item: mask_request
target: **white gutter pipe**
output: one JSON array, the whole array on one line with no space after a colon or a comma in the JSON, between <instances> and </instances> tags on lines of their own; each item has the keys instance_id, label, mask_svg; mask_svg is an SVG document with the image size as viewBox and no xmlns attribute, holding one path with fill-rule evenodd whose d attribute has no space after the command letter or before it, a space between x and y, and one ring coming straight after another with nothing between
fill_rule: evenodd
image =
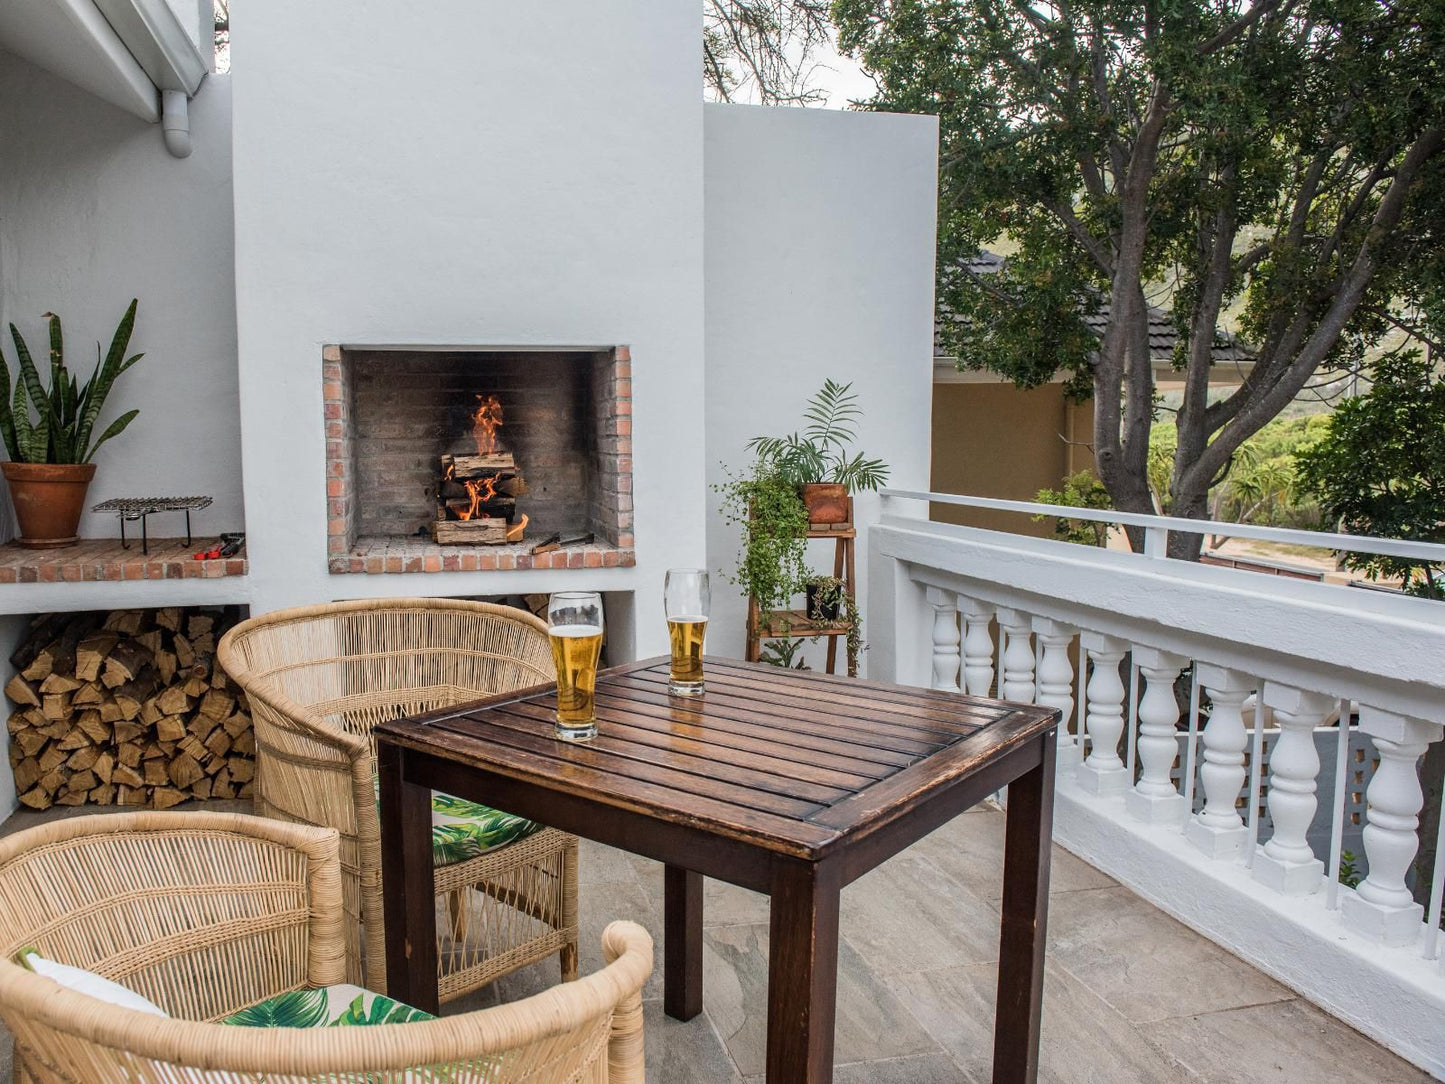
<instances>
[{"instance_id":1,"label":"white gutter pipe","mask_svg":"<svg viewBox=\"0 0 1445 1084\"><path fill-rule=\"evenodd\" d=\"M170 154L177 158L184 159L192 153L192 141L189 127L188 100L184 91L176 90L161 90L162 109L161 124L164 143Z\"/></svg>"}]
</instances>

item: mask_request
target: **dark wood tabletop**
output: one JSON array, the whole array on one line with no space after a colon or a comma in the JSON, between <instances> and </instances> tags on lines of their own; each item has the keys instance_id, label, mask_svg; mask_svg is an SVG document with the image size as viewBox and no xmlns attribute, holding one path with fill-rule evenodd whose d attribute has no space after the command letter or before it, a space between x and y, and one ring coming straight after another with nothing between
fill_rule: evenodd
<instances>
[{"instance_id":1,"label":"dark wood tabletop","mask_svg":"<svg viewBox=\"0 0 1445 1084\"><path fill-rule=\"evenodd\" d=\"M686 1018L701 1008L701 876L711 876L771 894L776 952L786 952L788 932L801 925L823 934L792 982L791 1000L827 1002L811 1033L803 1020L804 1076L789 1076L780 1068L789 1055L770 1022L770 1079L825 1080L818 1060L831 1057L832 989L836 970L836 891L1005 784L1029 776L1038 796L1030 823L1010 812L1010 848L1022 837L1011 880L1033 887L1005 892L1004 966L1009 965L1009 905L1027 912L1027 970L1042 966L1042 908L1046 903L1048 826L1057 710L708 657L705 661L706 696L691 699L668 694L668 658L662 656L601 672L596 685L597 737L584 743L561 742L554 737L556 693L550 685L383 724L376 728L381 769L384 843L388 852L403 844L407 784L418 804L432 787L667 862L666 997L668 1013ZM391 919L405 880L422 893L416 863L388 853L388 944L403 936ZM1034 1019L1024 1042L1037 1043L1037 993L1030 978L1024 991ZM425 925L406 936L408 956L428 934ZM419 1007L425 980L418 976L407 993ZM398 940L398 967L408 966Z\"/></svg>"}]
</instances>

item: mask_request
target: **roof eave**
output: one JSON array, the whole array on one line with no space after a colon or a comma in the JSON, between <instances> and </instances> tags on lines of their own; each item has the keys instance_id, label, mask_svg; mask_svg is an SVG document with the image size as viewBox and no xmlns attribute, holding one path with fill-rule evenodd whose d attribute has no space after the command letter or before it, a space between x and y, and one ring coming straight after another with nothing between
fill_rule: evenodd
<instances>
[{"instance_id":1,"label":"roof eave","mask_svg":"<svg viewBox=\"0 0 1445 1084\"><path fill-rule=\"evenodd\" d=\"M195 40L165 0L91 0L112 28L153 85L159 90L181 91L189 97L196 92L209 69L209 64Z\"/></svg>"}]
</instances>

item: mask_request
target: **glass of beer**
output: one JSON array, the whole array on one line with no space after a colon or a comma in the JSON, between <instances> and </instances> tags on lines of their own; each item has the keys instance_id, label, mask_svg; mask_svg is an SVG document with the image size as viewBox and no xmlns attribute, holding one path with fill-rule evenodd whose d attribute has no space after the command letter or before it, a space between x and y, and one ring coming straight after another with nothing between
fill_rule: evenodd
<instances>
[{"instance_id":1,"label":"glass of beer","mask_svg":"<svg viewBox=\"0 0 1445 1084\"><path fill-rule=\"evenodd\" d=\"M593 592L562 592L551 595L548 608L549 635L557 676L556 736L561 740L580 741L595 737L597 732L594 702L594 692L603 633L603 612L600 594Z\"/></svg>"},{"instance_id":2,"label":"glass of beer","mask_svg":"<svg viewBox=\"0 0 1445 1084\"><path fill-rule=\"evenodd\" d=\"M670 569L665 576L665 609L670 633L671 657L669 692L681 696L701 696L704 692L702 653L710 605L710 585L707 571L700 569Z\"/></svg>"}]
</instances>

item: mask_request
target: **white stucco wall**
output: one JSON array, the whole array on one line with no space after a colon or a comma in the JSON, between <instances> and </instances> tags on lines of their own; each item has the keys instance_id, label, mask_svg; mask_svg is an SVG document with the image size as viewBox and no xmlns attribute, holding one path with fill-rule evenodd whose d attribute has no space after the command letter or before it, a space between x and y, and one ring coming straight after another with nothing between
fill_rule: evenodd
<instances>
[{"instance_id":1,"label":"white stucco wall","mask_svg":"<svg viewBox=\"0 0 1445 1084\"><path fill-rule=\"evenodd\" d=\"M483 6L458 0L429 3L422 18L412 6L320 3L237 5L234 22L236 270L253 610L352 596L425 593L459 595L546 590L551 585L638 591L637 650L662 651L661 582L664 568L703 560L702 147L699 10L665 0ZM323 343L387 345L630 345L632 355L637 569L334 577L327 572L320 354Z\"/></svg>"},{"instance_id":2,"label":"white stucco wall","mask_svg":"<svg viewBox=\"0 0 1445 1084\"><path fill-rule=\"evenodd\" d=\"M95 342L106 346L131 297L141 301L131 347L147 355L114 386L96 432L126 409L140 408L140 417L101 450L89 504L114 496L211 494L216 503L193 517L197 532L243 529L232 261L230 87L226 77L209 77L191 106L194 154L180 161L165 152L158 129L17 58L0 58L0 246L0 321L16 323L42 365L49 344L44 312L62 316L68 365L84 380L95 365ZM116 519L87 513L81 524L82 536L115 536ZM169 536L184 529L179 517L156 517L151 532ZM15 358L7 327L1 348L13 366ZM9 499L1 501L9 527ZM0 592L0 611L11 607Z\"/></svg>"},{"instance_id":3,"label":"white stucco wall","mask_svg":"<svg viewBox=\"0 0 1445 1084\"><path fill-rule=\"evenodd\" d=\"M927 489L929 470L937 129L933 117L720 105L706 107L706 214L707 476L710 484L723 480L722 463L745 466L748 438L799 429L803 407L827 377L852 384L866 413L860 425L860 448L892 465L891 484ZM717 576L707 650L737 657L743 653L745 604L731 585ZM717 496L709 492L708 565L716 571L734 568L738 537L716 512ZM862 529L877 517L878 498L863 494L854 503L860 533L857 565L860 602L867 599ZM832 573L833 543L812 542L809 559L820 572Z\"/></svg>"}]
</instances>

